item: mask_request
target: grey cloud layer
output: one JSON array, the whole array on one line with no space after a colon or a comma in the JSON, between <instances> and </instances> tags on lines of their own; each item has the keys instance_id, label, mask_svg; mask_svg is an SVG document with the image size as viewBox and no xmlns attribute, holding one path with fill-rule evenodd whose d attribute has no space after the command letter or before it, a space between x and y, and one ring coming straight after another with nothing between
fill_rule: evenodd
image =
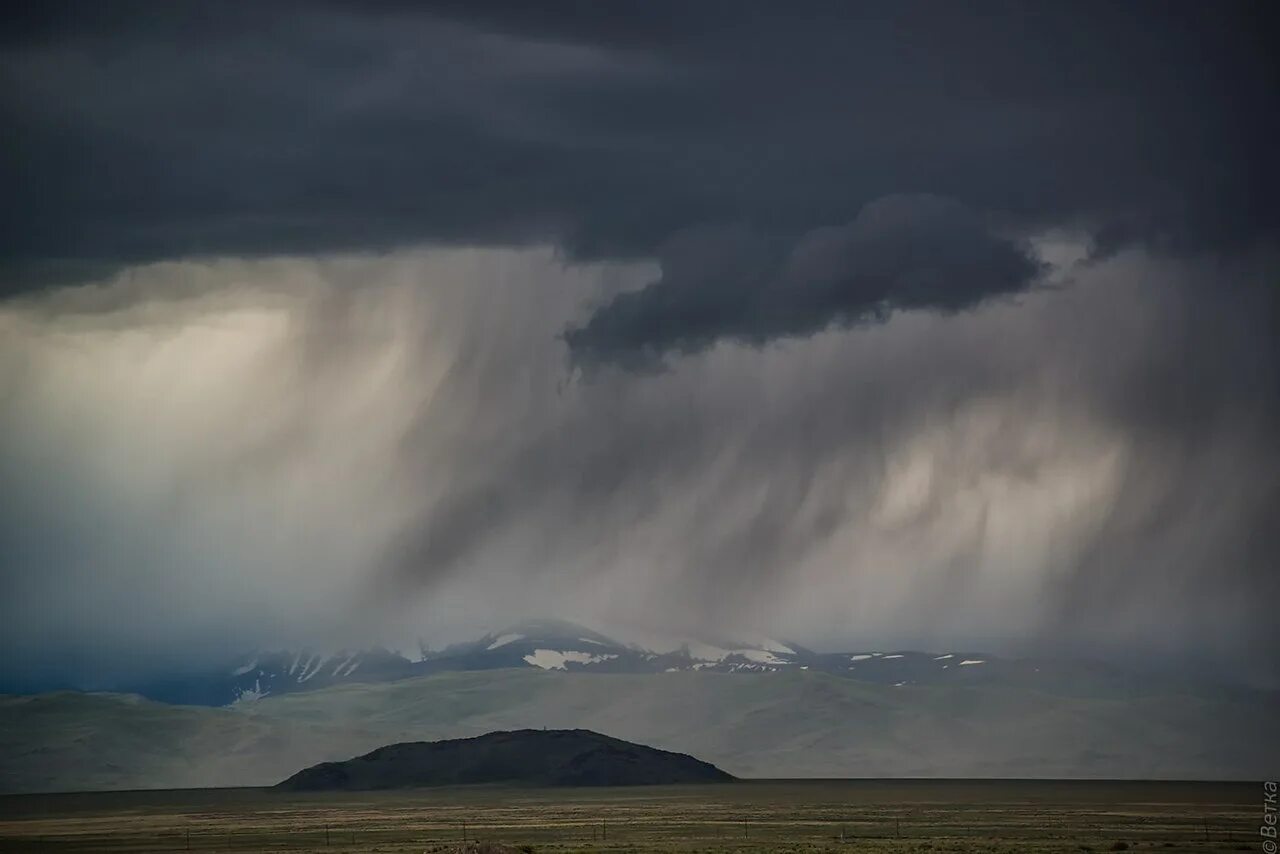
<instances>
[{"instance_id":1,"label":"grey cloud layer","mask_svg":"<svg viewBox=\"0 0 1280 854\"><path fill-rule=\"evenodd\" d=\"M439 251L381 257L169 265L139 270L112 286L132 296L71 289L8 309L0 461L21 478L5 491L5 567L42 567L7 575L3 640L29 667L47 666L55 650L134 661L158 639L182 657L267 643L353 643L399 628L436 642L534 612L601 623L746 628L824 644L975 645L1151 660L1201 661L1271 679L1269 604L1275 597L1276 408L1276 362L1250 360L1271 344L1275 295L1257 284L1267 259L1225 267L1171 263L1133 252L1072 270L1073 282L951 316L908 309L854 333L836 330L761 347L722 342L655 375L601 370L571 382L557 335L600 292L635 292L652 269L562 266L549 252Z\"/></svg>"}]
</instances>

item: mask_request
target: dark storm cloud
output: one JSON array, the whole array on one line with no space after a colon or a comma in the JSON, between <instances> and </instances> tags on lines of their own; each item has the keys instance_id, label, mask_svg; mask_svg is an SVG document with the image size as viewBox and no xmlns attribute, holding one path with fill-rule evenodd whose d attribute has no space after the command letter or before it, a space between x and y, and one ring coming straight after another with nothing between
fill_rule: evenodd
<instances>
[{"instance_id":1,"label":"dark storm cloud","mask_svg":"<svg viewBox=\"0 0 1280 854\"><path fill-rule=\"evenodd\" d=\"M0 119L5 127L0 228L0 447L5 643L25 659L46 643L129 653L167 639L173 648L346 640L386 622L383 598L471 628L477 614L666 618L684 626L756 625L818 643L1036 642L1053 651L1196 652L1265 671L1273 683L1278 409L1276 303L1276 74L1271 4L1256 3L141 3L29 3L0 30ZM565 343L594 376L566 378ZM664 359L668 372L617 371ZM1041 264L1063 250L1093 259Z\"/></svg>"},{"instance_id":2,"label":"dark storm cloud","mask_svg":"<svg viewBox=\"0 0 1280 854\"><path fill-rule=\"evenodd\" d=\"M1218 246L1247 239L1276 223L1274 65L1266 34L1266 5L1237 3L1025 4L578 4L124 4L60 3L36 6L16 16L2 48L3 117L11 133L0 176L8 190L1 235L9 289L46 280L65 266L179 256L382 248L423 241L478 243L554 239L582 256L646 255L683 230L702 223L740 223L782 240L853 218L869 201L894 193L932 193L1024 222L1084 221L1114 241L1157 240L1185 246Z\"/></svg>"},{"instance_id":3,"label":"dark storm cloud","mask_svg":"<svg viewBox=\"0 0 1280 854\"><path fill-rule=\"evenodd\" d=\"M1028 286L1042 266L1014 242L994 236L975 215L954 202L929 196L893 196L871 202L847 225L815 229L781 252L767 238L743 229L696 230L679 234L661 252L663 278L640 290L620 294L594 313L584 326L570 330L565 336L572 354L581 361L612 360L627 362L658 359L665 351L693 352L704 349L722 337L756 345L777 337L810 335L832 324L847 325L883 319L894 310L919 308L953 311L971 307L988 298L1016 292Z\"/></svg>"}]
</instances>

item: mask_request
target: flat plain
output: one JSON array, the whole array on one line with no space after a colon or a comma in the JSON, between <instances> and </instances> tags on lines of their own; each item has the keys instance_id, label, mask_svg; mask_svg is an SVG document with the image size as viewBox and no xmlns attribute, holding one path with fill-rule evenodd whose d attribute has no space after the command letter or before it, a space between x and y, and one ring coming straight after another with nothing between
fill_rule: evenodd
<instances>
[{"instance_id":1,"label":"flat plain","mask_svg":"<svg viewBox=\"0 0 1280 854\"><path fill-rule=\"evenodd\" d=\"M101 852L253 851L338 852L419 852L463 850L463 837L551 854L578 852L864 852L987 853L1148 851L1152 852L1258 851L1262 785L1245 783L956 780L753 780L726 784L623 788L550 789L475 787L387 792L300 794L261 789L226 789L0 796L0 851Z\"/></svg>"}]
</instances>

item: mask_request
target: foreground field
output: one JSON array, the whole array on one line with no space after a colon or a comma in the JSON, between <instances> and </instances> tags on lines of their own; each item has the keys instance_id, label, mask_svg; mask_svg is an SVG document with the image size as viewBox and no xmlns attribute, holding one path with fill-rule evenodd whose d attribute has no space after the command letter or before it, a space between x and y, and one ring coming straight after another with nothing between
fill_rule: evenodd
<instances>
[{"instance_id":1,"label":"foreground field","mask_svg":"<svg viewBox=\"0 0 1280 854\"><path fill-rule=\"evenodd\" d=\"M455 850L465 837L531 848L537 852L748 852L752 851L981 852L1002 852L1211 851L1256 850L1262 786L1252 784L976 781L754 781L720 785L611 789L558 789L464 788L364 794L300 795L248 789L14 796L0 797L0 851L233 851L414 852Z\"/></svg>"}]
</instances>

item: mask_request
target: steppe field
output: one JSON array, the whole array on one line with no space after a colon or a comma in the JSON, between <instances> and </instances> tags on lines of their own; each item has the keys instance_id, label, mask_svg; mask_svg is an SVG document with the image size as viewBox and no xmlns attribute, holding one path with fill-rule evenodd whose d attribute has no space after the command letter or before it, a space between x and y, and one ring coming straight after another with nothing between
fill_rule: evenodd
<instances>
[{"instance_id":1,"label":"steppe field","mask_svg":"<svg viewBox=\"0 0 1280 854\"><path fill-rule=\"evenodd\" d=\"M189 790L7 796L0 798L0 851L109 852L211 851L408 852L511 850L543 852L752 852L756 851L977 852L1080 852L1139 851L1260 851L1258 832L1263 796L1261 784L1229 783L1034 781L811 781L744 781L731 784L613 789L462 788L370 793L294 794L258 789Z\"/></svg>"}]
</instances>

